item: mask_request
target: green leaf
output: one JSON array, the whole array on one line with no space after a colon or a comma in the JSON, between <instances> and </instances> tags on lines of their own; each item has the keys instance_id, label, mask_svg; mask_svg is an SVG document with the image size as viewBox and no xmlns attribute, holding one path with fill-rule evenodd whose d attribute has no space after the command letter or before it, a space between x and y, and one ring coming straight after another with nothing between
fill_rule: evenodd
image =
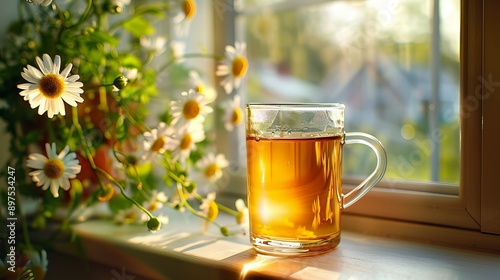
<instances>
[{"instance_id":1,"label":"green leaf","mask_svg":"<svg viewBox=\"0 0 500 280\"><path fill-rule=\"evenodd\" d=\"M31 227L35 228L36 229L44 229L46 226L46 219L44 215L42 214L38 214L33 220L31 223Z\"/></svg>"},{"instance_id":2,"label":"green leaf","mask_svg":"<svg viewBox=\"0 0 500 280\"><path fill-rule=\"evenodd\" d=\"M98 43L103 44L107 43L113 46L115 46L119 44L119 39L105 32L99 31L101 30L95 30L97 31L91 33L89 36L89 41L94 41L91 43Z\"/></svg>"},{"instance_id":3,"label":"green leaf","mask_svg":"<svg viewBox=\"0 0 500 280\"><path fill-rule=\"evenodd\" d=\"M43 132L42 130L33 130L29 132L24 136L24 137L20 139L21 144L25 146L26 146L37 141L42 138L41 136Z\"/></svg>"},{"instance_id":4,"label":"green leaf","mask_svg":"<svg viewBox=\"0 0 500 280\"><path fill-rule=\"evenodd\" d=\"M70 212L72 212L77 209L77 208L80 204L82 200L83 189L83 185L81 181L77 179L73 179L70 183L71 183L71 187L69 191L71 202Z\"/></svg>"},{"instance_id":5,"label":"green leaf","mask_svg":"<svg viewBox=\"0 0 500 280\"><path fill-rule=\"evenodd\" d=\"M47 218L52 218L57 208L61 203L61 197L57 198L53 197L53 196L49 190L45 191L44 190L43 209L43 215ZM61 189L60 188L59 193L63 192L65 191Z\"/></svg>"},{"instance_id":6,"label":"green leaf","mask_svg":"<svg viewBox=\"0 0 500 280\"><path fill-rule=\"evenodd\" d=\"M153 34L155 31L154 27L145 19L142 17L136 17L124 23L123 27L128 31L134 36L138 38L142 37L143 36Z\"/></svg>"},{"instance_id":7,"label":"green leaf","mask_svg":"<svg viewBox=\"0 0 500 280\"><path fill-rule=\"evenodd\" d=\"M151 163L144 163L135 166L135 171L133 166L128 167L127 172L129 175L130 173L131 178L135 177L136 175L140 177L145 177L151 173L153 167Z\"/></svg>"},{"instance_id":8,"label":"green leaf","mask_svg":"<svg viewBox=\"0 0 500 280\"><path fill-rule=\"evenodd\" d=\"M127 209L133 206L132 202L131 202L124 197L121 194L119 195L112 196L114 197L108 201L108 205L110 209L113 213L117 213L121 210Z\"/></svg>"},{"instance_id":9,"label":"green leaf","mask_svg":"<svg viewBox=\"0 0 500 280\"><path fill-rule=\"evenodd\" d=\"M141 61L137 56L129 54L124 54L120 59L123 66L127 68L139 68L142 66L142 62Z\"/></svg>"},{"instance_id":10,"label":"green leaf","mask_svg":"<svg viewBox=\"0 0 500 280\"><path fill-rule=\"evenodd\" d=\"M161 5L155 4L146 4L138 6L135 12L139 14L139 13L143 14L147 14L155 16L159 18L163 18L165 15L164 10Z\"/></svg>"},{"instance_id":11,"label":"green leaf","mask_svg":"<svg viewBox=\"0 0 500 280\"><path fill-rule=\"evenodd\" d=\"M118 119L116 123L116 129L115 133L117 138L120 142L124 140L127 136L127 132L125 120L125 115L121 115Z\"/></svg>"}]
</instances>

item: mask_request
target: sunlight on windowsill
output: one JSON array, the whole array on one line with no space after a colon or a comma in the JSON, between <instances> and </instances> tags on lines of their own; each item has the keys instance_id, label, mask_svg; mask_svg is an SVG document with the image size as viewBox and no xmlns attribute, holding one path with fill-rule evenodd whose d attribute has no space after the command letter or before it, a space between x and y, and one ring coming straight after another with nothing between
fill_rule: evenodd
<instances>
[{"instance_id":1,"label":"sunlight on windowsill","mask_svg":"<svg viewBox=\"0 0 500 280\"><path fill-rule=\"evenodd\" d=\"M128 275L156 279L253 279L257 277L282 279L286 278L299 279L362 279L368 276L373 279L416 277L420 279L468 279L479 276L485 276L481 279L492 279L500 273L500 256L489 252L474 251L368 235L350 231L343 231L341 244L331 252L311 257L279 257L257 254L251 247L247 235L242 234L226 237L222 236L215 227L210 228L205 234L201 233L201 220L189 215L172 215L173 219L159 231L154 234L149 233L139 226L118 226L108 221L100 220L91 220L75 225L74 229L79 238L87 256L91 261L105 266L124 269ZM55 249L58 253L75 254L66 244L56 244ZM233 217L222 215L221 218L230 221Z\"/></svg>"}]
</instances>

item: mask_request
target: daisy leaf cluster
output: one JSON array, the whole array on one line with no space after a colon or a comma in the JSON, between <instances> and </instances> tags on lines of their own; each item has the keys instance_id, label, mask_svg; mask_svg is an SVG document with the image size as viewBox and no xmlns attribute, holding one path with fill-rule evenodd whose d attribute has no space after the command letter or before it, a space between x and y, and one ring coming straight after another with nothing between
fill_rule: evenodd
<instances>
[{"instance_id":1,"label":"daisy leaf cluster","mask_svg":"<svg viewBox=\"0 0 500 280\"><path fill-rule=\"evenodd\" d=\"M210 225L216 225L223 235L239 233L246 222L246 207L242 199L229 207L216 202L215 184L219 187L229 164L224 154L218 153L211 137L219 126L231 131L242 123L241 99L238 92L249 66L243 42L235 42L234 46L227 46L223 54L185 53L182 41L193 27L190 23L196 16L197 8L195 0L168 0L142 4L124 0L17 0L19 19L9 26L7 35L0 45L0 118L5 121L10 153L0 175L6 178L8 166L16 170L16 201L30 203L32 210L16 211L22 220L25 241L19 252L31 260L30 265L18 270L44 276L48 262L43 246L30 240L31 233L46 229L50 223L57 225L60 232L71 231L71 224L94 216L110 220L118 225L137 224L153 232L169 226L169 220L162 210L167 207L200 217L203 232ZM192 58L214 59L218 64L216 74L220 81L213 85L203 78L210 75L185 66L182 62ZM235 216L236 231L218 223L217 218L220 211ZM158 33L157 26L167 19L175 26L170 37ZM5 196L8 190L0 186L0 196Z\"/></svg>"}]
</instances>

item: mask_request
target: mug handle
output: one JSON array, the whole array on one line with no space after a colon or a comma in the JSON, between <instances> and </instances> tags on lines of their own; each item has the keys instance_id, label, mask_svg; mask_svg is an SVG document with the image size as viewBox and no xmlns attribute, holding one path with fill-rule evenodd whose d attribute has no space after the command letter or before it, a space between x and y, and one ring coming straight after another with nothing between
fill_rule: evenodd
<instances>
[{"instance_id":1,"label":"mug handle","mask_svg":"<svg viewBox=\"0 0 500 280\"><path fill-rule=\"evenodd\" d=\"M376 184L381 180L385 173L387 166L387 157L386 152L381 142L376 138L372 135L360 132L346 132L345 135L345 144L362 144L367 146L371 148L374 152L376 156L377 160L377 164L375 170L363 181L355 188L343 196L342 208L345 209L352 205L356 202L362 197Z\"/></svg>"}]
</instances>

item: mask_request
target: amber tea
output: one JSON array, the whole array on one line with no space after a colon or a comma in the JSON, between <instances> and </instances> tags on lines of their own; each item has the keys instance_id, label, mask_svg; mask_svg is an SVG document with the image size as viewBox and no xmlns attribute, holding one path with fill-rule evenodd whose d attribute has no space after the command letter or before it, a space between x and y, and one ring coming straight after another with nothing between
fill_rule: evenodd
<instances>
[{"instance_id":1,"label":"amber tea","mask_svg":"<svg viewBox=\"0 0 500 280\"><path fill-rule=\"evenodd\" d=\"M246 132L248 203L250 223L250 242L259 253L279 255L308 255L326 252L336 247L340 241L340 219L341 211L353 204L366 194L383 177L386 167L386 155L382 144L374 137L363 132L344 132L344 105L336 103L298 104L256 104L246 104ZM374 171L354 189L345 194L342 191L342 148L348 144L362 144L372 148L377 158L377 165Z\"/></svg>"},{"instance_id":2,"label":"amber tea","mask_svg":"<svg viewBox=\"0 0 500 280\"><path fill-rule=\"evenodd\" d=\"M253 239L264 238L272 239L278 237L283 241L289 240L294 241L301 237L303 243L307 242L327 246L334 246L340 231L339 224L341 181L342 136L304 139L259 138L247 137L248 194L251 224L251 235Z\"/></svg>"}]
</instances>

